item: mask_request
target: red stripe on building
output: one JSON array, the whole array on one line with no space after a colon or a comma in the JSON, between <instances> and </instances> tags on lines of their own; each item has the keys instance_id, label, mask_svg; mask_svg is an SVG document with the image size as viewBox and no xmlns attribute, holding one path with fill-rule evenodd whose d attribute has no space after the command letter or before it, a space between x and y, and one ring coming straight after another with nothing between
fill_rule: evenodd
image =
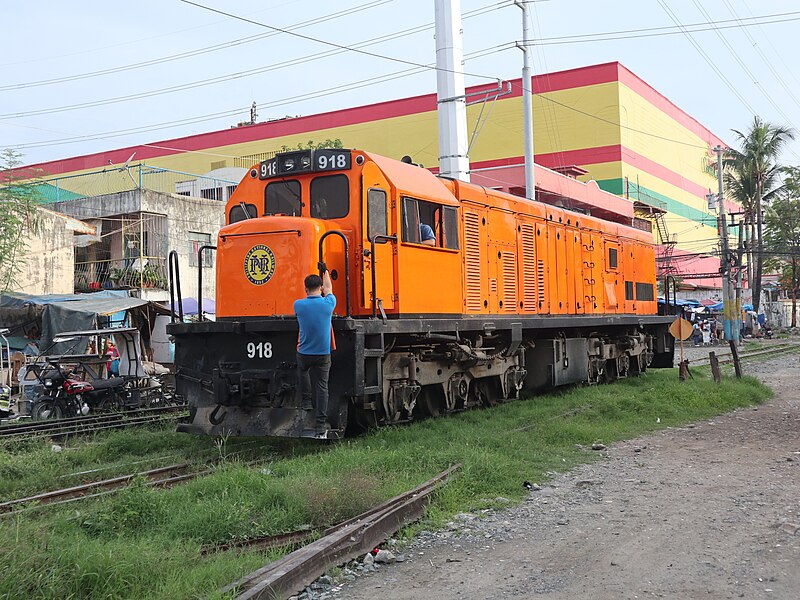
<instances>
[{"instance_id":1,"label":"red stripe on building","mask_svg":"<svg viewBox=\"0 0 800 600\"><path fill-rule=\"evenodd\" d=\"M610 145L576 150L535 155L535 163L550 168L556 168L575 164L580 166L610 162L622 161L661 180L701 198L705 197L709 190L652 160L621 145ZM524 157L518 156L486 161L473 162L470 167L476 169L519 165L524 163Z\"/></svg>"},{"instance_id":2,"label":"red stripe on building","mask_svg":"<svg viewBox=\"0 0 800 600\"><path fill-rule=\"evenodd\" d=\"M130 146L119 149L31 165L43 170L46 175L51 175L100 167L124 162L136 151L136 161L191 151L203 150L346 126L435 111L437 106L436 94L422 95L301 117L267 122L254 125L153 142L151 146L161 146L170 148L153 148L148 145ZM532 79L534 93L550 92L615 81L617 76L617 63L607 63L536 76ZM496 83L469 87L468 93L483 93L497 88ZM504 98L521 96L521 79L511 80L512 92Z\"/></svg>"},{"instance_id":3,"label":"red stripe on building","mask_svg":"<svg viewBox=\"0 0 800 600\"><path fill-rule=\"evenodd\" d=\"M637 75L620 63L616 63L619 68L618 80L684 127L712 146L721 145L727 147L725 143L699 122Z\"/></svg>"},{"instance_id":4,"label":"red stripe on building","mask_svg":"<svg viewBox=\"0 0 800 600\"><path fill-rule=\"evenodd\" d=\"M31 165L42 170L46 176L124 163L135 152L137 161L187 152L217 148L334 128L436 111L436 94L422 95L301 117L272 121L244 127L228 129L159 141L148 145L129 146L119 149ZM719 139L694 119L618 62L612 62L534 76L532 88L534 93L546 93L620 81L695 134L712 144L721 143ZM469 87L466 93L479 95L497 88L496 83ZM503 98L521 96L521 79L511 80L511 93ZM581 160L584 164L610 161L603 157ZM576 152L592 152L592 148ZM562 156L570 152L552 153Z\"/></svg>"}]
</instances>

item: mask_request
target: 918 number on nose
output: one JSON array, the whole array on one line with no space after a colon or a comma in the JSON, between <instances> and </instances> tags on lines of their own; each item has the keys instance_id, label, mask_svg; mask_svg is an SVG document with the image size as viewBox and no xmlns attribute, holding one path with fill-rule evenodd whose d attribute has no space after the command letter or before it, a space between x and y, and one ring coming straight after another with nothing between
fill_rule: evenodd
<instances>
[{"instance_id":1,"label":"918 number on nose","mask_svg":"<svg viewBox=\"0 0 800 600\"><path fill-rule=\"evenodd\" d=\"M268 359L272 357L273 352L271 342L258 342L260 343L249 342L246 347L247 357L251 359L255 358Z\"/></svg>"}]
</instances>

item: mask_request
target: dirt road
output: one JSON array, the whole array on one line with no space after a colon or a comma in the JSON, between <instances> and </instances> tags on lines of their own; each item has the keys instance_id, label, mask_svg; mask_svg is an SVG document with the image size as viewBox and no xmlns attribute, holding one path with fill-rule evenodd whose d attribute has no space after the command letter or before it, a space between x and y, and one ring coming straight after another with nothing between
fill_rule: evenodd
<instances>
[{"instance_id":1,"label":"dirt road","mask_svg":"<svg viewBox=\"0 0 800 600\"><path fill-rule=\"evenodd\" d=\"M357 600L433 598L439 600L462 598L632 599L641 598L764 598L797 600L800 596L800 370L797 355L790 355L747 368L775 389L775 399L756 409L745 409L685 428L671 429L608 448L605 459L553 479L541 490L532 491L526 503L511 509L479 515L459 515L445 531L423 535L405 550L406 562L387 565L344 586L331 597Z\"/></svg>"}]
</instances>

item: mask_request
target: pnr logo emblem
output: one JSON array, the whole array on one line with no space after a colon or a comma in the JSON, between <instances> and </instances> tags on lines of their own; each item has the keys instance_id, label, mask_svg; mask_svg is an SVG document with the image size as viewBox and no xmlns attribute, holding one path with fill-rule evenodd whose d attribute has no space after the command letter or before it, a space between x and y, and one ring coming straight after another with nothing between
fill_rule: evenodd
<instances>
[{"instance_id":1,"label":"pnr logo emblem","mask_svg":"<svg viewBox=\"0 0 800 600\"><path fill-rule=\"evenodd\" d=\"M244 272L250 282L256 285L261 285L269 281L275 272L275 258L271 249L264 245L256 245L249 250L246 255L244 261Z\"/></svg>"}]
</instances>

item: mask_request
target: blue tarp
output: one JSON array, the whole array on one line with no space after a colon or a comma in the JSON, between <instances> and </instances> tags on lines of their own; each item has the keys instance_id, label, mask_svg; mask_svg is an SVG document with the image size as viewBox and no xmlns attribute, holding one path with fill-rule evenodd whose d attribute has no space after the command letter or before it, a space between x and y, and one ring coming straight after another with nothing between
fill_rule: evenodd
<instances>
[{"instance_id":1,"label":"blue tarp","mask_svg":"<svg viewBox=\"0 0 800 600\"><path fill-rule=\"evenodd\" d=\"M198 303L196 298L190 297L182 300L183 313L186 315L196 315L198 312ZM215 314L216 311L215 306L215 301L204 297L202 303L203 312L206 313Z\"/></svg>"}]
</instances>

